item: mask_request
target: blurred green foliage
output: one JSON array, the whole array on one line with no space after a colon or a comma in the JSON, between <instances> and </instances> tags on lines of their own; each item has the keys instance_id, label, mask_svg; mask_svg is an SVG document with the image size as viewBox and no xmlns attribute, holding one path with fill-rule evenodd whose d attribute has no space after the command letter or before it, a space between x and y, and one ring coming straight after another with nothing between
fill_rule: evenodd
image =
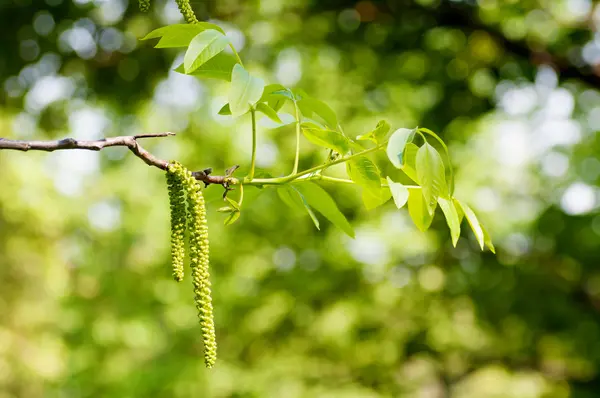
<instances>
[{"instance_id":1,"label":"blurred green foliage","mask_svg":"<svg viewBox=\"0 0 600 398\"><path fill-rule=\"evenodd\" d=\"M497 243L497 256L481 252L467 230L454 250L442 216L437 214L432 230L421 234L391 202L373 211L364 210L357 188L324 184L356 228L355 241L325 222L317 232L309 218L293 216L271 189L247 189L244 214L236 224L224 228L220 187L210 186L205 192L208 201L215 319L220 356L215 368L206 371L189 278L179 285L171 280L168 201L164 175L118 147L100 152L24 153L2 151L0 161L0 397L445 397L597 397L600 390L600 216L598 212L600 175L600 95L593 72L600 62L600 5L590 0L518 1L403 0L399 1L191 1L199 19L220 23L243 56L246 67L265 81L299 87L334 107L347 134L368 133L383 118L396 127L426 126L443 134L457 167L457 193L474 205ZM170 71L180 64L183 56L176 49L156 50L138 39L159 26L182 21L175 2L154 0L147 15L127 0L5 0L0 3L0 136L13 139L88 138L143 132L177 131L177 137L148 141L144 146L162 159L177 159L195 171L209 166L220 172L237 163L247 172L250 150L249 123L216 114L227 101L226 83L202 81ZM276 175L288 173L293 161L294 136L292 127L269 129L266 120L259 129L258 166ZM300 165L310 166L327 155L305 145ZM381 158L383 171L401 181Z\"/></svg>"}]
</instances>

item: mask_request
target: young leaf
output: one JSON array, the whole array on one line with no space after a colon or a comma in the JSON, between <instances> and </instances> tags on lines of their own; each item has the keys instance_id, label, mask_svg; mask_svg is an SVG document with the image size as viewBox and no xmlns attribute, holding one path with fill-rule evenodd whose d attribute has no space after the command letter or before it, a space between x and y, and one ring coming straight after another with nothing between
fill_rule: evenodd
<instances>
[{"instance_id":1,"label":"young leaf","mask_svg":"<svg viewBox=\"0 0 600 398\"><path fill-rule=\"evenodd\" d=\"M238 202L234 200L227 196L225 198L228 203L237 211L241 210L240 209L240 206Z\"/></svg>"},{"instance_id":2,"label":"young leaf","mask_svg":"<svg viewBox=\"0 0 600 398\"><path fill-rule=\"evenodd\" d=\"M452 198L452 200L454 203L455 208L456 208L459 221L459 223L462 223L464 217L464 213L461 206L459 202L456 198Z\"/></svg>"},{"instance_id":3,"label":"young leaf","mask_svg":"<svg viewBox=\"0 0 600 398\"><path fill-rule=\"evenodd\" d=\"M410 142L413 138L415 134L415 130L413 129L400 128L395 131L389 139L386 151L389 159L393 165L397 168L401 168L404 164L404 157L403 155L405 150L406 144Z\"/></svg>"},{"instance_id":4,"label":"young leaf","mask_svg":"<svg viewBox=\"0 0 600 398\"><path fill-rule=\"evenodd\" d=\"M495 253L495 249L491 241L490 235L485 232L483 228L472 209L465 203L455 199L456 203L461 207L468 222L482 250L484 249L484 245L487 245L490 250Z\"/></svg>"},{"instance_id":5,"label":"young leaf","mask_svg":"<svg viewBox=\"0 0 600 398\"><path fill-rule=\"evenodd\" d=\"M262 79L250 76L248 72L239 64L236 64L233 69L232 73L231 86L229 94L229 102L232 115L235 117L245 114L260 98L263 92L264 87L264 83Z\"/></svg>"},{"instance_id":6,"label":"young leaf","mask_svg":"<svg viewBox=\"0 0 600 398\"><path fill-rule=\"evenodd\" d=\"M454 192L454 177L453 170L450 159L449 151L447 146L441 138L435 133L429 129L425 128L419 128L419 131L423 132L435 138L440 144L443 148L445 153L446 161L448 165L449 173L449 192L452 196Z\"/></svg>"},{"instance_id":7,"label":"young leaf","mask_svg":"<svg viewBox=\"0 0 600 398\"><path fill-rule=\"evenodd\" d=\"M221 33L215 30L210 29L202 32L192 39L184 57L184 66L185 72L189 74L225 49L229 42L229 39Z\"/></svg>"},{"instance_id":8,"label":"young leaf","mask_svg":"<svg viewBox=\"0 0 600 398\"><path fill-rule=\"evenodd\" d=\"M377 192L381 190L381 184L379 170L375 164L365 156L360 156L347 162L347 170L350 177L354 182L365 190L371 192L376 196Z\"/></svg>"},{"instance_id":9,"label":"young leaf","mask_svg":"<svg viewBox=\"0 0 600 398\"><path fill-rule=\"evenodd\" d=\"M292 92L288 89L284 88L285 89L277 90L272 92L271 95L278 96L282 96L292 101L294 101L296 100Z\"/></svg>"},{"instance_id":10,"label":"young leaf","mask_svg":"<svg viewBox=\"0 0 600 398\"><path fill-rule=\"evenodd\" d=\"M419 184L421 185L423 195L427 204L427 209L432 215L437 205L437 198L440 196L447 197L447 188L443 160L435 148L426 142L419 149L416 156L416 170Z\"/></svg>"},{"instance_id":11,"label":"young leaf","mask_svg":"<svg viewBox=\"0 0 600 398\"><path fill-rule=\"evenodd\" d=\"M398 209L402 208L407 202L409 197L409 191L403 184L392 181L388 176L387 181L393 198L396 205Z\"/></svg>"},{"instance_id":12,"label":"young leaf","mask_svg":"<svg viewBox=\"0 0 600 398\"><path fill-rule=\"evenodd\" d=\"M140 40L147 40L155 38L161 38L155 47L156 48L166 48L187 47L195 36L205 30L210 29L216 30L223 34L225 33L219 26L205 22L201 22L194 24L178 24L170 25L156 29L149 33L143 38Z\"/></svg>"},{"instance_id":13,"label":"young leaf","mask_svg":"<svg viewBox=\"0 0 600 398\"><path fill-rule=\"evenodd\" d=\"M238 210L234 210L236 211L231 212L224 222L224 225L230 225L237 221L238 220L240 216L240 211Z\"/></svg>"},{"instance_id":14,"label":"young leaf","mask_svg":"<svg viewBox=\"0 0 600 398\"><path fill-rule=\"evenodd\" d=\"M317 184L310 182L301 182L301 183L292 184L303 196L309 205L315 209L336 226L341 229L348 235L354 239L355 235L352 227L343 214L338 208L335 202L327 192Z\"/></svg>"},{"instance_id":15,"label":"young leaf","mask_svg":"<svg viewBox=\"0 0 600 398\"><path fill-rule=\"evenodd\" d=\"M404 153L404 165L400 168L406 175L414 181L418 182L417 174L416 169L416 155L418 151L419 147L413 143L408 143L405 148Z\"/></svg>"},{"instance_id":16,"label":"young leaf","mask_svg":"<svg viewBox=\"0 0 600 398\"><path fill-rule=\"evenodd\" d=\"M454 203L453 199L446 199L438 196L438 203L444 214L446 221L451 233L452 243L455 248L457 243L460 236L460 221L457 210Z\"/></svg>"},{"instance_id":17,"label":"young leaf","mask_svg":"<svg viewBox=\"0 0 600 398\"><path fill-rule=\"evenodd\" d=\"M336 114L331 107L324 102L320 100L312 98L304 97L297 102L299 108L304 116L311 117L313 112L323 119L329 127L333 129L337 129L338 125L338 120Z\"/></svg>"},{"instance_id":18,"label":"young leaf","mask_svg":"<svg viewBox=\"0 0 600 398\"><path fill-rule=\"evenodd\" d=\"M380 120L375 129L366 134L357 136L357 140L370 140L376 143L378 143L382 141L388 133L391 127L389 123L384 120Z\"/></svg>"},{"instance_id":19,"label":"young leaf","mask_svg":"<svg viewBox=\"0 0 600 398\"><path fill-rule=\"evenodd\" d=\"M283 123L275 111L265 103L260 101L257 105L256 109L260 112L267 116L270 119L275 122L279 123Z\"/></svg>"},{"instance_id":20,"label":"young leaf","mask_svg":"<svg viewBox=\"0 0 600 398\"><path fill-rule=\"evenodd\" d=\"M421 189L409 188L408 207L409 213L414 223L420 231L425 232L429 227L433 219L433 215L428 212L427 207Z\"/></svg>"},{"instance_id":21,"label":"young leaf","mask_svg":"<svg viewBox=\"0 0 600 398\"><path fill-rule=\"evenodd\" d=\"M287 186L282 186L277 188L277 192L282 201L297 212L302 212L306 211L308 213L317 229L321 230L320 229L320 224L318 219L302 195L298 191L295 187Z\"/></svg>"},{"instance_id":22,"label":"young leaf","mask_svg":"<svg viewBox=\"0 0 600 398\"><path fill-rule=\"evenodd\" d=\"M322 128L314 123L306 122L301 124L303 134L308 140L317 145L334 150L341 154L345 154L349 151L350 145L349 139L341 133L337 131Z\"/></svg>"},{"instance_id":23,"label":"young leaf","mask_svg":"<svg viewBox=\"0 0 600 398\"><path fill-rule=\"evenodd\" d=\"M388 201L392 197L392 193L388 187L383 186L377 191L370 191L363 188L362 195L362 199L365 206L367 210L371 210L376 208L382 205Z\"/></svg>"},{"instance_id":24,"label":"young leaf","mask_svg":"<svg viewBox=\"0 0 600 398\"><path fill-rule=\"evenodd\" d=\"M480 224L481 227L484 234L484 241L485 245L489 248L491 252L495 254L495 248L492 242L491 236L490 235L486 228L485 228L483 224Z\"/></svg>"},{"instance_id":25,"label":"young leaf","mask_svg":"<svg viewBox=\"0 0 600 398\"><path fill-rule=\"evenodd\" d=\"M280 84L269 84L264 87L263 93L259 101L260 102L266 102L273 93L278 91L285 90L284 86Z\"/></svg>"},{"instance_id":26,"label":"young leaf","mask_svg":"<svg viewBox=\"0 0 600 398\"><path fill-rule=\"evenodd\" d=\"M235 58L229 54L220 53L215 56L190 73L185 72L184 64L182 64L175 69L176 72L205 78L211 78L229 81L231 80L232 69L236 62Z\"/></svg>"},{"instance_id":27,"label":"young leaf","mask_svg":"<svg viewBox=\"0 0 600 398\"><path fill-rule=\"evenodd\" d=\"M219 110L218 114L221 115L231 115L231 112L229 104L227 103Z\"/></svg>"}]
</instances>

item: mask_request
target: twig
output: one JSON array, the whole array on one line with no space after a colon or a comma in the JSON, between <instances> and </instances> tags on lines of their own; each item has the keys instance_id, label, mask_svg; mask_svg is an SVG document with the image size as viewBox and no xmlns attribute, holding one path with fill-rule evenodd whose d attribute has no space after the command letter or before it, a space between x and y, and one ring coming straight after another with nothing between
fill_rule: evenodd
<instances>
[{"instance_id":1,"label":"twig","mask_svg":"<svg viewBox=\"0 0 600 398\"><path fill-rule=\"evenodd\" d=\"M50 152L58 150L71 150L75 149L84 150L99 151L107 147L122 146L126 147L149 166L153 166L163 170L167 169L169 162L156 157L142 147L136 140L146 138L157 138L161 137L174 136L176 133L166 132L165 133L149 134L142 134L131 136L122 136L105 138L97 140L78 140L71 138L67 138L59 140L37 141L9 140L11 139L0 138L0 150L17 150L26 152L33 150ZM225 176L212 176L204 170L192 173L197 180L203 181L206 185L213 184L223 185L226 183L235 183L234 179L229 178Z\"/></svg>"}]
</instances>

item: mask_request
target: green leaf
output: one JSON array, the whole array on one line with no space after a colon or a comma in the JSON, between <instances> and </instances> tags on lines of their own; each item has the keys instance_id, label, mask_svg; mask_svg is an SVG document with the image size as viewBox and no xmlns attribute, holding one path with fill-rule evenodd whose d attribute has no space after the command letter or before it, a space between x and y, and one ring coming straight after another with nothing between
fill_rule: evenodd
<instances>
[{"instance_id":1,"label":"green leaf","mask_svg":"<svg viewBox=\"0 0 600 398\"><path fill-rule=\"evenodd\" d=\"M337 116L331 107L324 102L320 100L312 98L307 98L305 97L297 102L299 108L304 116L311 117L313 112L323 119L329 127L333 129L337 129L338 125L338 121Z\"/></svg>"},{"instance_id":2,"label":"green leaf","mask_svg":"<svg viewBox=\"0 0 600 398\"><path fill-rule=\"evenodd\" d=\"M293 94L289 89L285 88L284 89L278 90L272 92L271 95L278 96L282 96L290 100L294 101L296 100Z\"/></svg>"},{"instance_id":3,"label":"green leaf","mask_svg":"<svg viewBox=\"0 0 600 398\"><path fill-rule=\"evenodd\" d=\"M418 151L419 147L413 143L408 143L405 148L404 153L404 164L400 169L410 178L416 182L418 181L416 169L416 155Z\"/></svg>"},{"instance_id":4,"label":"green leaf","mask_svg":"<svg viewBox=\"0 0 600 398\"><path fill-rule=\"evenodd\" d=\"M231 212L224 222L224 225L230 225L234 223L239 219L241 212L238 210Z\"/></svg>"},{"instance_id":5,"label":"green leaf","mask_svg":"<svg viewBox=\"0 0 600 398\"><path fill-rule=\"evenodd\" d=\"M225 200L237 211L241 210L240 209L239 203L236 201L227 196L226 195Z\"/></svg>"},{"instance_id":6,"label":"green leaf","mask_svg":"<svg viewBox=\"0 0 600 398\"><path fill-rule=\"evenodd\" d=\"M270 119L275 122L279 123L283 123L275 111L270 106L263 102L259 102L257 105L256 110L262 113L268 117Z\"/></svg>"},{"instance_id":7,"label":"green leaf","mask_svg":"<svg viewBox=\"0 0 600 398\"><path fill-rule=\"evenodd\" d=\"M427 207L421 189L415 188L409 188L408 207L409 213L414 223L420 231L424 232L428 229L431 224L433 219L433 215L428 212Z\"/></svg>"},{"instance_id":8,"label":"green leaf","mask_svg":"<svg viewBox=\"0 0 600 398\"><path fill-rule=\"evenodd\" d=\"M333 149L339 153L344 154L348 152L350 147L350 143L348 138L338 131L322 128L314 123L308 122L301 123L302 131L307 139L311 142L315 144L326 148Z\"/></svg>"},{"instance_id":9,"label":"green leaf","mask_svg":"<svg viewBox=\"0 0 600 398\"><path fill-rule=\"evenodd\" d=\"M347 161L347 170L350 177L355 183L364 189L375 194L381 190L381 183L379 171L377 167L370 159L365 156L360 156Z\"/></svg>"},{"instance_id":10,"label":"green leaf","mask_svg":"<svg viewBox=\"0 0 600 398\"><path fill-rule=\"evenodd\" d=\"M415 133L414 129L399 128L391 136L388 142L386 150L387 155L392 164L397 168L401 168L404 164L404 157L403 155L405 150L406 144L413 140Z\"/></svg>"},{"instance_id":11,"label":"green leaf","mask_svg":"<svg viewBox=\"0 0 600 398\"><path fill-rule=\"evenodd\" d=\"M440 196L444 197L448 196L443 160L435 148L426 142L419 149L416 156L416 169L418 181L422 188L422 192L426 202L429 213L433 214L437 205L437 198Z\"/></svg>"},{"instance_id":12,"label":"green leaf","mask_svg":"<svg viewBox=\"0 0 600 398\"><path fill-rule=\"evenodd\" d=\"M455 202L461 207L468 222L482 250L484 249L484 245L487 245L491 251L495 253L495 249L491 241L489 234L487 234L477 218L475 214L469 206L465 203L455 199Z\"/></svg>"},{"instance_id":13,"label":"green leaf","mask_svg":"<svg viewBox=\"0 0 600 398\"><path fill-rule=\"evenodd\" d=\"M190 73L185 73L184 64L182 64L175 69L176 72L196 76L203 78L211 78L229 81L231 80L232 69L236 62L235 58L228 54L220 53L215 56Z\"/></svg>"},{"instance_id":14,"label":"green leaf","mask_svg":"<svg viewBox=\"0 0 600 398\"><path fill-rule=\"evenodd\" d=\"M227 103L219 110L218 114L221 115L231 115L231 112L229 104Z\"/></svg>"},{"instance_id":15,"label":"green leaf","mask_svg":"<svg viewBox=\"0 0 600 398\"><path fill-rule=\"evenodd\" d=\"M203 31L193 38L184 56L184 68L186 73L191 73L212 58L224 50L230 41L226 36L219 32L211 29Z\"/></svg>"},{"instance_id":16,"label":"green leaf","mask_svg":"<svg viewBox=\"0 0 600 398\"><path fill-rule=\"evenodd\" d=\"M225 33L219 26L205 22L200 22L195 24L178 24L170 25L156 29L149 33L143 38L140 40L147 40L161 37L155 48L167 48L186 47L189 45L193 38L203 31L210 29L218 31L223 34Z\"/></svg>"},{"instance_id":17,"label":"green leaf","mask_svg":"<svg viewBox=\"0 0 600 398\"><path fill-rule=\"evenodd\" d=\"M240 64L236 64L233 69L232 73L231 86L229 94L229 102L232 115L235 117L245 114L261 97L264 87L264 83L262 79L256 77L252 77Z\"/></svg>"},{"instance_id":18,"label":"green leaf","mask_svg":"<svg viewBox=\"0 0 600 398\"><path fill-rule=\"evenodd\" d=\"M293 185L303 196L309 205L315 209L335 225L351 237L354 238L355 234L352 227L329 194L317 184L310 182L301 182L293 184Z\"/></svg>"},{"instance_id":19,"label":"green leaf","mask_svg":"<svg viewBox=\"0 0 600 398\"><path fill-rule=\"evenodd\" d=\"M366 134L357 136L357 140L370 140L376 143L383 141L388 133L391 127L389 123L384 120L380 120L375 129Z\"/></svg>"},{"instance_id":20,"label":"green leaf","mask_svg":"<svg viewBox=\"0 0 600 398\"><path fill-rule=\"evenodd\" d=\"M451 164L449 152L448 148L444 142L439 136L429 129L425 128L419 128L419 131L423 132L435 138L440 144L443 148L445 153L446 161L448 165L449 175L449 179L448 177L449 182L448 187L449 185L449 192L452 196L454 192L454 176L453 169Z\"/></svg>"},{"instance_id":21,"label":"green leaf","mask_svg":"<svg viewBox=\"0 0 600 398\"><path fill-rule=\"evenodd\" d=\"M362 199L365 206L367 210L371 210L376 208L382 205L388 201L392 196L391 190L386 187L382 187L377 191L370 191L363 188L362 195Z\"/></svg>"},{"instance_id":22,"label":"green leaf","mask_svg":"<svg viewBox=\"0 0 600 398\"><path fill-rule=\"evenodd\" d=\"M387 180L391 193L391 194L398 209L402 208L407 202L409 197L409 190L403 184L396 182L392 181L388 176Z\"/></svg>"},{"instance_id":23,"label":"green leaf","mask_svg":"<svg viewBox=\"0 0 600 398\"><path fill-rule=\"evenodd\" d=\"M283 106L288 98L286 96L273 94L275 92L283 90L286 90L284 86L280 84L270 84L265 86L264 90L259 102L265 102L277 113Z\"/></svg>"},{"instance_id":24,"label":"green leaf","mask_svg":"<svg viewBox=\"0 0 600 398\"><path fill-rule=\"evenodd\" d=\"M320 229L320 224L318 219L308 204L303 196L295 187L289 186L283 186L277 188L277 192L282 201L290 207L296 211L304 213L305 210L308 213L317 229Z\"/></svg>"},{"instance_id":25,"label":"green leaf","mask_svg":"<svg viewBox=\"0 0 600 398\"><path fill-rule=\"evenodd\" d=\"M280 84L269 84L264 87L263 93L259 101L259 102L263 102L268 101L270 96L272 96L274 92L285 90L286 90L284 86Z\"/></svg>"},{"instance_id":26,"label":"green leaf","mask_svg":"<svg viewBox=\"0 0 600 398\"><path fill-rule=\"evenodd\" d=\"M484 242L491 252L495 254L495 248L494 246L490 235L486 228L485 228L483 224L480 224L481 227L484 234Z\"/></svg>"},{"instance_id":27,"label":"green leaf","mask_svg":"<svg viewBox=\"0 0 600 398\"><path fill-rule=\"evenodd\" d=\"M456 208L459 221L459 223L462 223L464 217L464 213L461 206L459 202L456 198L452 198L455 208Z\"/></svg>"},{"instance_id":28,"label":"green leaf","mask_svg":"<svg viewBox=\"0 0 600 398\"><path fill-rule=\"evenodd\" d=\"M454 203L453 199L446 199L438 196L438 203L444 214L446 219L446 221L451 233L452 243L455 248L460 235L460 221L457 210Z\"/></svg>"},{"instance_id":29,"label":"green leaf","mask_svg":"<svg viewBox=\"0 0 600 398\"><path fill-rule=\"evenodd\" d=\"M217 212L226 213L230 213L236 210L230 206L226 206L218 209Z\"/></svg>"}]
</instances>

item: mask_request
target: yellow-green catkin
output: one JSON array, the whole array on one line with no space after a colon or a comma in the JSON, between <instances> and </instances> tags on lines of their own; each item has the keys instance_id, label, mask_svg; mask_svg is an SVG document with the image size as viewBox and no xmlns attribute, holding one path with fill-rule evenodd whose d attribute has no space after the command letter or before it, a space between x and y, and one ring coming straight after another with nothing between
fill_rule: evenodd
<instances>
[{"instance_id":1,"label":"yellow-green catkin","mask_svg":"<svg viewBox=\"0 0 600 398\"><path fill-rule=\"evenodd\" d=\"M191 24L194 23L198 23L199 21L197 19L189 2L189 0L176 0L176 2L182 15L183 15L186 22Z\"/></svg>"},{"instance_id":2,"label":"yellow-green catkin","mask_svg":"<svg viewBox=\"0 0 600 398\"><path fill-rule=\"evenodd\" d=\"M185 243L184 239L186 227L186 204L185 191L182 176L185 175L180 164L173 162L169 167L166 174L168 189L170 206L171 224L171 249L173 276L176 281L181 281L184 277L184 269Z\"/></svg>"},{"instance_id":3,"label":"yellow-green catkin","mask_svg":"<svg viewBox=\"0 0 600 398\"><path fill-rule=\"evenodd\" d=\"M208 368L212 368L216 362L217 350L211 292L211 284L209 278L209 244L205 202L200 183L193 177L191 172L186 170L185 181L188 203L188 222L190 245L190 263L195 296L195 301L202 330L205 363Z\"/></svg>"},{"instance_id":4,"label":"yellow-green catkin","mask_svg":"<svg viewBox=\"0 0 600 398\"><path fill-rule=\"evenodd\" d=\"M142 12L146 12L149 10L150 6L150 0L139 0L139 7Z\"/></svg>"}]
</instances>

